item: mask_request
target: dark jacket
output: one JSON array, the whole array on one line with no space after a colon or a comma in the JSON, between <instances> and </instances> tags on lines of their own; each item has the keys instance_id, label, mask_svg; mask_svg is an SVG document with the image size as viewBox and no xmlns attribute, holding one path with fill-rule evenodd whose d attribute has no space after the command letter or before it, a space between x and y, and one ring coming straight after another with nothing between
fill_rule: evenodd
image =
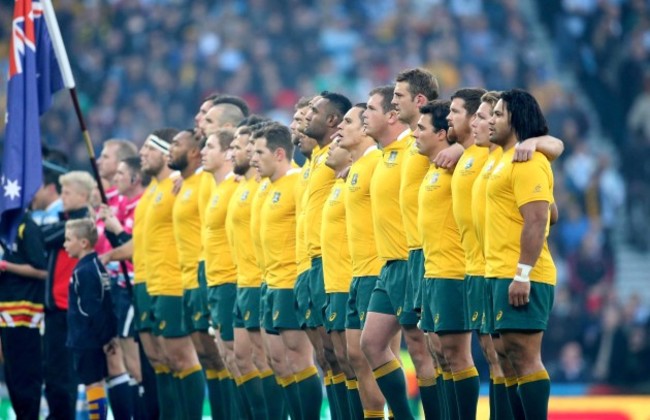
<instances>
[{"instance_id":1,"label":"dark jacket","mask_svg":"<svg viewBox=\"0 0 650 420\"><path fill-rule=\"evenodd\" d=\"M110 281L108 273L94 251L80 259L75 268L69 285L68 326L68 336L66 345L71 348L78 349L96 349L101 348L117 335L117 327L110 294Z\"/></svg>"},{"instance_id":2,"label":"dark jacket","mask_svg":"<svg viewBox=\"0 0 650 420\"><path fill-rule=\"evenodd\" d=\"M86 218L90 216L88 208L84 208L60 214L60 221L41 227L43 238L47 252L47 271L48 273L45 284L45 306L46 310L66 310L68 303L68 284L77 260L68 256L63 248L63 244L65 239L65 224L67 220Z\"/></svg>"}]
</instances>

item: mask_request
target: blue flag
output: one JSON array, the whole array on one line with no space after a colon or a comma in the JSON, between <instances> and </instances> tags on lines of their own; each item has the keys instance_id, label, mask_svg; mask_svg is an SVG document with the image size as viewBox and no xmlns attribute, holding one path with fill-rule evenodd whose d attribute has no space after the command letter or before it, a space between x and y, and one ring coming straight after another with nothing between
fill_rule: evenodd
<instances>
[{"instance_id":1,"label":"blue flag","mask_svg":"<svg viewBox=\"0 0 650 420\"><path fill-rule=\"evenodd\" d=\"M9 71L5 136L0 177L0 239L9 246L13 243L19 223L25 210L42 184L42 162L39 118L51 105L53 93L63 87L62 78L43 16L41 2L29 0L15 0L10 47Z\"/></svg>"}]
</instances>

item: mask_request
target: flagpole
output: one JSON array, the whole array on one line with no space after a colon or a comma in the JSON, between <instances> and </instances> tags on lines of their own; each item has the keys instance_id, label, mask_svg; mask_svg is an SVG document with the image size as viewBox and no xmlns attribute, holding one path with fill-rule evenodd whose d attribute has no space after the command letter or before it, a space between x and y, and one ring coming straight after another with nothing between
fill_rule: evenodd
<instances>
[{"instance_id":1,"label":"flagpole","mask_svg":"<svg viewBox=\"0 0 650 420\"><path fill-rule=\"evenodd\" d=\"M108 204L108 202L98 169L93 144L82 113L79 103L74 79L68 57L53 7L50 0L41 0L43 7L43 13L49 33L65 87L69 90L75 111L86 146L92 169L93 175L96 181L100 195L103 204ZM126 287L129 292L133 294L128 268L125 261L121 260L120 263L121 270L124 276ZM116 245L111 243L111 246L116 247Z\"/></svg>"},{"instance_id":2,"label":"flagpole","mask_svg":"<svg viewBox=\"0 0 650 420\"><path fill-rule=\"evenodd\" d=\"M92 169L93 175L96 181L100 195L102 203L107 204L107 199L98 169L94 149L90 135L86 125L84 117L80 107L74 79L71 68L53 7L50 0L40 0L43 7L43 12L57 60L65 87L69 90L75 111L86 146Z\"/></svg>"}]
</instances>

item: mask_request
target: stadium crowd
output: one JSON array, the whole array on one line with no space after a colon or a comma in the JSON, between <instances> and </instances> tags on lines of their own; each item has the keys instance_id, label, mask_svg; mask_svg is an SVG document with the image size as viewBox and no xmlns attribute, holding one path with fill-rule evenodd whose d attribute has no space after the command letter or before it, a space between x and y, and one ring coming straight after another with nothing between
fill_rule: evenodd
<instances>
[{"instance_id":1,"label":"stadium crowd","mask_svg":"<svg viewBox=\"0 0 650 420\"><path fill-rule=\"evenodd\" d=\"M645 185L641 167L619 171L617 156L594 149L588 113L572 93L565 93L555 85L551 69L530 45L530 34L525 19L513 1L383 2L380 8L354 2L277 2L258 0L217 5L195 0L179 10L177 2L120 1L107 4L63 2L56 10L72 55L79 58L73 62L94 139L130 138L141 148L145 138L149 144L152 128L161 126L188 127L201 99L214 90L243 97L252 111L282 122L291 122L298 99L328 89L365 101L372 88L395 81L395 75L408 66L422 65L437 76L441 86L440 97L447 98L461 86L483 86L499 90L521 85L534 93L545 113L551 133L563 141L565 150L553 164L555 178L554 199L561 215L548 240L558 272L555 302L542 352L553 382L607 383L616 386L615 391L630 391L647 380L650 352L650 328L647 305L634 297L628 302L617 302L614 255L621 215L632 197L643 197ZM84 149L76 144L78 136L69 108L61 102L43 119L46 148L75 151L66 159L56 155L47 162L66 167L83 167ZM642 93L628 104L630 127L622 156L647 153L648 136L637 123L649 120L633 114L647 112ZM191 376L197 361L205 362L200 353L196 361L179 359L168 368ZM207 370L221 371L237 361L232 349L222 343L218 350L224 354L224 363ZM598 22L601 5L586 6L580 17ZM634 38L643 22L624 25L623 33ZM621 2L619 12L644 2ZM316 359L321 368L329 362L317 350ZM580 56L572 50L558 52L561 58ZM571 16L568 0L556 9ZM110 26L115 21L125 22L125 31ZM436 16L442 24L430 25L428 16ZM578 41L597 44L598 40L586 36ZM630 60L643 61L632 47ZM163 367L155 366L157 374L165 374ZM132 374L127 356L124 368ZM610 17L630 14L609 12ZM147 355L154 365L154 351ZM113 345L109 352L125 348ZM134 171L127 175L133 185ZM603 106L592 98L597 109Z\"/></svg>"}]
</instances>

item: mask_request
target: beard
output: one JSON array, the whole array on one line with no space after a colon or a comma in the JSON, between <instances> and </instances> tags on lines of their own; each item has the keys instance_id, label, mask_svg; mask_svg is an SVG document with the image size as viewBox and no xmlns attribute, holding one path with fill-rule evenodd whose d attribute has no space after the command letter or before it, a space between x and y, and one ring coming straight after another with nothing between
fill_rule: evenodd
<instances>
[{"instance_id":1,"label":"beard","mask_svg":"<svg viewBox=\"0 0 650 420\"><path fill-rule=\"evenodd\" d=\"M246 162L248 163L240 164L235 163L233 167L233 171L235 175L237 175L242 176L246 174L250 168L250 163Z\"/></svg>"},{"instance_id":2,"label":"beard","mask_svg":"<svg viewBox=\"0 0 650 420\"><path fill-rule=\"evenodd\" d=\"M184 155L179 157L175 160L170 160L168 164L168 167L173 170L182 171L188 166L188 160L186 155Z\"/></svg>"}]
</instances>

